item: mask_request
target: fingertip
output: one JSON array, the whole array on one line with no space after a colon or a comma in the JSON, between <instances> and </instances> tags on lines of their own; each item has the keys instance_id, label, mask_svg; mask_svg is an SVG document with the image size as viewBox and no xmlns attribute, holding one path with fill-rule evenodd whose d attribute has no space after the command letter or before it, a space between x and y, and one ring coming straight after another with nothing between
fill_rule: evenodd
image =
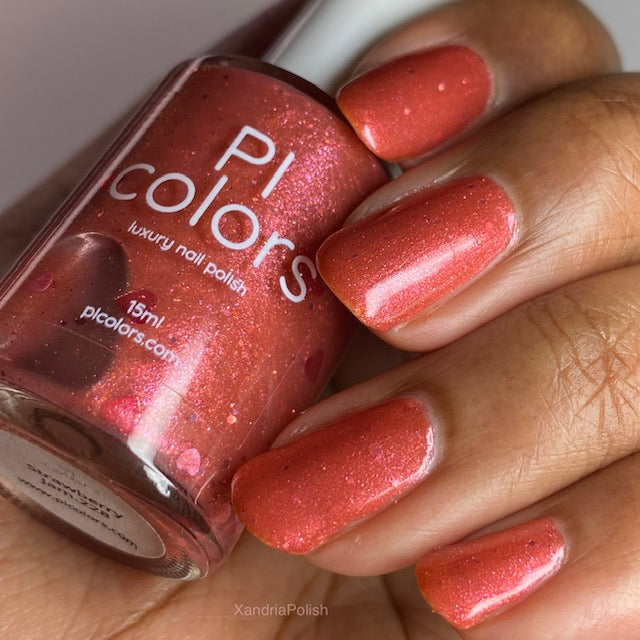
<instances>
[{"instance_id":1,"label":"fingertip","mask_svg":"<svg viewBox=\"0 0 640 640\"><path fill-rule=\"evenodd\" d=\"M361 139L375 154L387 161L398 162L428 153L462 131L484 111L491 95L492 81L490 71L481 56L466 46L450 45L416 52L394 59L381 66L362 74L342 87L337 95L338 106Z\"/></svg>"},{"instance_id":2,"label":"fingertip","mask_svg":"<svg viewBox=\"0 0 640 640\"><path fill-rule=\"evenodd\" d=\"M426 554L416 565L416 577L421 593L434 610L458 629L468 629L517 604L559 571L566 557L565 539L556 521L550 517L545 517L472 540L436 549Z\"/></svg>"},{"instance_id":3,"label":"fingertip","mask_svg":"<svg viewBox=\"0 0 640 640\"><path fill-rule=\"evenodd\" d=\"M461 1L440 6L393 31L375 45L355 68L353 78L340 89L337 96L338 105L364 143L384 160L410 165L443 149L477 131L479 127L526 100L565 83L619 70L619 56L608 32L592 13L579 2L572 0L544 0L534 3L523 0L477 0L473 2Z\"/></svg>"},{"instance_id":4,"label":"fingertip","mask_svg":"<svg viewBox=\"0 0 640 640\"><path fill-rule=\"evenodd\" d=\"M394 503L423 479L432 469L436 454L433 423L423 402L418 396L401 396L355 412L283 446L260 455L246 463L235 475L232 485L232 496L238 514L250 532L268 545L293 554L307 554L319 548L350 527Z\"/></svg>"},{"instance_id":5,"label":"fingertip","mask_svg":"<svg viewBox=\"0 0 640 640\"><path fill-rule=\"evenodd\" d=\"M395 329L462 289L492 266L513 244L517 229L515 206L504 188L494 180L485 176L463 178L412 194L389 209L345 227L324 242L317 256L319 272L339 299L369 328L383 332Z\"/></svg>"}]
</instances>

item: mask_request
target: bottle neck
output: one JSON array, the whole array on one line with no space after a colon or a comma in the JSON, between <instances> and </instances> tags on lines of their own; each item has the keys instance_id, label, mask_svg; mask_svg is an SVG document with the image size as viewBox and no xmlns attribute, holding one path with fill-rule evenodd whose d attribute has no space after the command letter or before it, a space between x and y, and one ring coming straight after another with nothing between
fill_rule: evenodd
<instances>
[{"instance_id":1,"label":"bottle neck","mask_svg":"<svg viewBox=\"0 0 640 640\"><path fill-rule=\"evenodd\" d=\"M438 0L311 0L267 53L264 60L291 72L311 82L328 93L333 94L346 79L353 65L382 35L435 5Z\"/></svg>"}]
</instances>

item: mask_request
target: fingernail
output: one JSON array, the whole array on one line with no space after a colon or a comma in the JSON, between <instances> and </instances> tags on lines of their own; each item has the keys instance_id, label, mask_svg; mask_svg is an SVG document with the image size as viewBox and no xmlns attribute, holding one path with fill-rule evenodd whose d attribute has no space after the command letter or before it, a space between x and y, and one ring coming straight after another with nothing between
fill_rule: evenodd
<instances>
[{"instance_id":1,"label":"fingernail","mask_svg":"<svg viewBox=\"0 0 640 640\"><path fill-rule=\"evenodd\" d=\"M416 567L418 585L424 597L437 613L459 629L470 628L492 615L518 603L557 572L563 563L565 556L565 541L554 520L546 517L480 538L437 549L425 555Z\"/></svg>"},{"instance_id":2,"label":"fingernail","mask_svg":"<svg viewBox=\"0 0 640 640\"><path fill-rule=\"evenodd\" d=\"M346 528L391 504L427 475L434 459L434 441L432 424L423 403L416 397L400 397L351 415L279 448L262 454L243 465L233 478L232 491L236 511L250 532L267 544L290 553L305 554L321 546Z\"/></svg>"},{"instance_id":3,"label":"fingernail","mask_svg":"<svg viewBox=\"0 0 640 640\"><path fill-rule=\"evenodd\" d=\"M365 144L380 157L390 161L398 161L423 154L436 147L465 128L485 110L491 91L491 76L484 61L477 53L463 46L447 46L405 56L363 74L347 84L338 92L337 101L341 110Z\"/></svg>"},{"instance_id":4,"label":"fingernail","mask_svg":"<svg viewBox=\"0 0 640 640\"><path fill-rule=\"evenodd\" d=\"M460 289L491 266L510 244L515 234L516 220L514 205L502 187L486 177L473 177L451 183L417 194L387 210L342 229L327 239L318 252L318 270L334 292L365 325L378 330L388 330L409 320L418 313Z\"/></svg>"}]
</instances>

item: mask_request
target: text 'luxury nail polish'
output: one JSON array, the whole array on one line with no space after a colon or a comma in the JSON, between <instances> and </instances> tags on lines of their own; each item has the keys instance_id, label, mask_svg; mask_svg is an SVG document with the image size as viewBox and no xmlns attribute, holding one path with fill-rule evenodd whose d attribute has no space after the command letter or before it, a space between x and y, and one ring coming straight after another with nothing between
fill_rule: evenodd
<instances>
[{"instance_id":1,"label":"text 'luxury nail polish'","mask_svg":"<svg viewBox=\"0 0 640 640\"><path fill-rule=\"evenodd\" d=\"M94 549L127 564L165 577L196 578L216 568L229 552L242 529L230 501L230 481L236 467L268 447L285 424L315 399L331 372L353 327L349 315L321 282L313 259L317 248L363 198L387 179L386 171L357 138L325 93L297 76L262 62L217 56L185 63L168 77L81 186L66 203L0 286L0 491L29 512ZM349 17L362 10L362 0L329 0L311 5L269 60L287 60L287 70L322 69L324 88L343 73L365 37L373 38L391 25L354 23ZM345 39L355 47L319 62L317 50L302 55L309 16L324 28L349 30ZM417 10L415 1L399 2L394 20L403 20Z\"/></svg>"}]
</instances>

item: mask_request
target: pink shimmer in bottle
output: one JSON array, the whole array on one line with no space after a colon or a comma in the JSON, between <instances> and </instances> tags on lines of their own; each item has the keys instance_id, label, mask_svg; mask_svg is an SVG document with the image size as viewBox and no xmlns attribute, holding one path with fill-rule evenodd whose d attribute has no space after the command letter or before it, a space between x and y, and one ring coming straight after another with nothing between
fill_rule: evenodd
<instances>
[{"instance_id":1,"label":"pink shimmer in bottle","mask_svg":"<svg viewBox=\"0 0 640 640\"><path fill-rule=\"evenodd\" d=\"M565 541L553 518L546 517L476 539L436 549L422 558L416 569L418 584L423 595L437 613L441 615L457 628L464 629L472 627L488 617L516 604L556 573L562 565L565 558Z\"/></svg>"},{"instance_id":2,"label":"pink shimmer in bottle","mask_svg":"<svg viewBox=\"0 0 640 640\"><path fill-rule=\"evenodd\" d=\"M164 576L197 577L216 567L228 553L242 528L230 506L230 480L237 466L268 447L283 426L317 398L353 329L348 314L320 281L313 259L320 242L339 227L353 207L387 178L384 170L316 89L292 75L255 61L221 57L201 59L176 69L0 286L0 429L28 441L70 466L40 465L23 487L0 479L2 491L51 524L104 553L129 564ZM156 530L166 549L160 557L141 557L136 540L118 530L123 515L90 495L92 481L129 503ZM104 521L101 535L87 536L72 520L89 508ZM72 467L81 471L74 488L61 488ZM46 490L33 489L46 481Z\"/></svg>"}]
</instances>

